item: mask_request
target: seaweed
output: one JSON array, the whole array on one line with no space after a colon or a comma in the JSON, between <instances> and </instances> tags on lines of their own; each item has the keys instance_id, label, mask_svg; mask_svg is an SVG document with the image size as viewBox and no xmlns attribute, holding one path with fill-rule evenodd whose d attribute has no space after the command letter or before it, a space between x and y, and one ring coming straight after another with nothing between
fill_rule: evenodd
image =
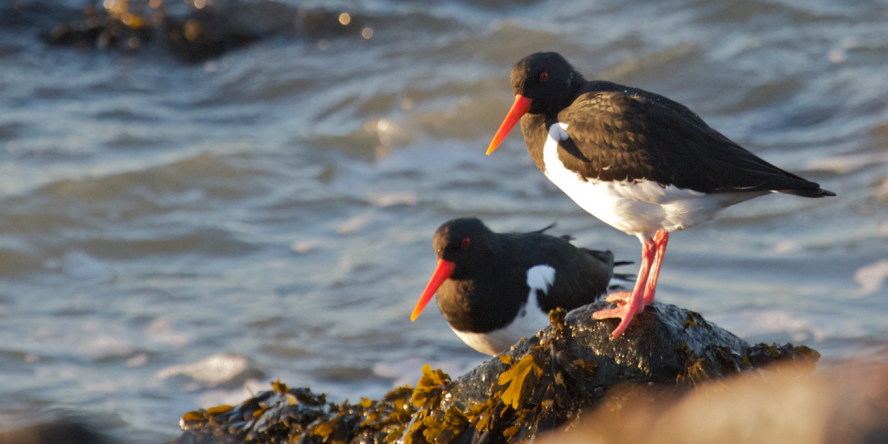
<instances>
[{"instance_id":1,"label":"seaweed","mask_svg":"<svg viewBox=\"0 0 888 444\"><path fill-rule=\"evenodd\" d=\"M704 320L699 314L657 304L639 315L643 324L620 341L611 341L607 324L591 321L585 312L572 312L569 320L563 309L550 312L551 326L456 380L440 370L425 365L415 388L406 386L394 389L378 400L362 398L358 403L343 402L335 404L305 388L289 388L278 380L267 390L236 406L225 405L186 413L179 422L184 432L178 443L385 443L471 444L530 442L542 431L576 426L585 412L598 407L611 388L627 383L682 390L695 389L702 383L725 378L782 361L798 361L812 370L820 355L806 346L757 344L750 345ZM619 396L610 408L620 408Z\"/></svg>"},{"instance_id":2,"label":"seaweed","mask_svg":"<svg viewBox=\"0 0 888 444\"><path fill-rule=\"evenodd\" d=\"M198 442L218 442L210 439L214 437L228 436L235 439L230 442L261 442L274 443L293 442L305 433L308 425L328 417L335 407L327 402L324 394L316 395L307 388L289 388L282 382L276 381L271 384L272 390L263 392L235 407L226 405L184 413L180 421L181 428L195 436Z\"/></svg>"},{"instance_id":3,"label":"seaweed","mask_svg":"<svg viewBox=\"0 0 888 444\"><path fill-rule=\"evenodd\" d=\"M451 405L443 411L439 408L428 411L429 403L422 404L421 421L415 421L404 442L408 443L421 442L438 444L456 442L486 443L491 442L508 442L532 436L539 431L550 429L567 420L569 407L576 405L585 394L581 384L595 371L595 364L572 356L569 349L570 330L565 323L566 311L557 308L550 313L552 328L547 330L538 342L519 353L511 354L501 354L496 358L505 367L492 384L492 395L484 401L473 405L463 411ZM439 396L447 394L447 383L441 384L439 378L434 381L437 385L429 386L429 380L433 378L428 368L423 367L424 375L413 396L425 400L428 392L433 389L442 392L432 392Z\"/></svg>"}]
</instances>

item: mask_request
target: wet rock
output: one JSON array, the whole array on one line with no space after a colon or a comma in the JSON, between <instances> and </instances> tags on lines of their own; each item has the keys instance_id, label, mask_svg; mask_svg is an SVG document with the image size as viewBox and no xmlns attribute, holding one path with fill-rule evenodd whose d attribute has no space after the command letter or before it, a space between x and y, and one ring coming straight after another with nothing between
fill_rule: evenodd
<instances>
[{"instance_id":1,"label":"wet rock","mask_svg":"<svg viewBox=\"0 0 888 444\"><path fill-rule=\"evenodd\" d=\"M10 430L0 431L0 444L110 444L112 441L86 424L72 420L58 420L56 421L39 423Z\"/></svg>"},{"instance_id":2,"label":"wet rock","mask_svg":"<svg viewBox=\"0 0 888 444\"><path fill-rule=\"evenodd\" d=\"M186 444L256 442L269 443L301 443L342 442L384 442L387 435L402 430L415 410L410 402L414 389L405 387L394 390L378 401L363 399L357 404L342 403L337 405L328 402L323 394L315 394L306 388L290 388L279 382L274 382L271 391L265 391L237 406L220 406L186 413L179 422L185 433L173 443Z\"/></svg>"},{"instance_id":3,"label":"wet rock","mask_svg":"<svg viewBox=\"0 0 888 444\"><path fill-rule=\"evenodd\" d=\"M208 7L193 11L184 16L168 16L160 25L162 39L177 56L185 61L196 62L217 56L228 50L249 44L258 40L274 36L295 37L310 37L317 38L360 34L362 18L349 16L346 25L340 21L341 11L295 8L280 3L266 2L238 5L222 8Z\"/></svg>"},{"instance_id":4,"label":"wet rock","mask_svg":"<svg viewBox=\"0 0 888 444\"><path fill-rule=\"evenodd\" d=\"M688 379L694 382L727 376L756 366L761 367L794 352L791 346L768 346L761 344L753 347L731 333L705 320L697 313L671 305L656 303L637 316L628 331L615 340L610 340L610 333L616 326L619 320L595 321L591 319L592 312L609 307L607 303L599 302L572 311L565 319L572 338L563 352L576 359L582 360L595 367L594 384L609 386L624 382L673 384ZM460 404L473 404L490 397L493 393L488 381L494 380L506 367L496 360L491 360L459 379L451 390ZM539 336L518 344L508 354L514 357L521 355L539 342Z\"/></svg>"},{"instance_id":5,"label":"wet rock","mask_svg":"<svg viewBox=\"0 0 888 444\"><path fill-rule=\"evenodd\" d=\"M150 42L153 36L150 25L150 21L144 17L136 15L131 15L119 17L109 12L89 6L83 12L82 20L65 21L56 25L44 36L44 40L54 45L63 46L71 46L82 49L93 47L101 49L137 50L143 43Z\"/></svg>"},{"instance_id":6,"label":"wet rock","mask_svg":"<svg viewBox=\"0 0 888 444\"><path fill-rule=\"evenodd\" d=\"M416 388L399 388L378 401L363 400L358 404L331 404L303 389L288 389L282 383L237 407L226 406L186 413L182 420L183 434L179 443L254 442L380 442L401 439L406 443L491 442L529 442L540 432L578 421L584 413L592 411L614 387L632 384L684 389L780 361L794 360L812 369L820 354L803 346L750 345L734 335L704 320L699 314L670 305L654 304L638 315L628 331L615 341L609 337L617 321L592 321L591 313L607 305L600 303L577 309L568 316L561 310L549 314L552 324L535 337L522 341L511 350L487 362L454 381L443 372L425 367Z\"/></svg>"},{"instance_id":7,"label":"wet rock","mask_svg":"<svg viewBox=\"0 0 888 444\"><path fill-rule=\"evenodd\" d=\"M140 51L157 43L170 50L183 61L198 62L218 56L227 51L273 36L316 39L350 35L360 37L365 21L364 17L335 10L298 8L275 2L228 2L213 4L193 2L149 0L110 0L99 6L90 6L76 13L79 17L70 17L72 10L32 6L12 9L9 22L19 24L31 22L44 26L45 20L38 20L41 15L67 14L69 18L56 21L49 31L43 33L44 40L52 45L71 46L82 49L94 48L127 52Z\"/></svg>"},{"instance_id":8,"label":"wet rock","mask_svg":"<svg viewBox=\"0 0 888 444\"><path fill-rule=\"evenodd\" d=\"M813 373L792 363L769 367L768 373L750 372L725 380L715 380L698 386L686 393L676 393L675 389L652 388L635 386L611 391L595 413L584 418L582 424L566 432L554 432L536 441L540 444L566 444L671 443L694 444L722 443L745 444L777 443L782 444L885 444L888 440L888 369L885 363L845 361L841 366L822 369Z\"/></svg>"}]
</instances>

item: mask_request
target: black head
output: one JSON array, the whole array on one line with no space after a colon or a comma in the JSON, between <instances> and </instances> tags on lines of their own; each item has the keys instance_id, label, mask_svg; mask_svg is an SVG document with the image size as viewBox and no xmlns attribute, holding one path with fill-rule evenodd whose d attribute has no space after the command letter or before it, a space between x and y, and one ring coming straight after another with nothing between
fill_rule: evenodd
<instances>
[{"instance_id":1,"label":"black head","mask_svg":"<svg viewBox=\"0 0 888 444\"><path fill-rule=\"evenodd\" d=\"M576 92L585 81L581 74L575 71L573 67L559 54L554 52L542 52L529 55L518 62L513 66L510 78L514 93L525 97L533 101L528 112L533 113L544 113L552 110L556 110L568 105Z\"/></svg>"},{"instance_id":2,"label":"black head","mask_svg":"<svg viewBox=\"0 0 888 444\"><path fill-rule=\"evenodd\" d=\"M561 55L552 52L530 54L514 65L511 72L511 82L515 96L515 100L505 119L494 136L487 150L488 155L494 151L519 120L527 113L536 114L549 114L557 112L570 105L578 91L582 88L585 80Z\"/></svg>"},{"instance_id":3,"label":"black head","mask_svg":"<svg viewBox=\"0 0 888 444\"><path fill-rule=\"evenodd\" d=\"M459 218L450 220L439 227L434 235L433 244L437 257L455 264L455 268L451 277L457 279L466 277L473 268L481 266L486 257L486 252L490 251L489 235L494 233L477 218Z\"/></svg>"},{"instance_id":4,"label":"black head","mask_svg":"<svg viewBox=\"0 0 888 444\"><path fill-rule=\"evenodd\" d=\"M483 268L490 251L490 237L492 233L478 218L461 218L450 220L439 227L434 236L433 243L438 259L438 265L415 307L411 317L411 321L415 320L441 285L448 279L472 279L473 272Z\"/></svg>"}]
</instances>

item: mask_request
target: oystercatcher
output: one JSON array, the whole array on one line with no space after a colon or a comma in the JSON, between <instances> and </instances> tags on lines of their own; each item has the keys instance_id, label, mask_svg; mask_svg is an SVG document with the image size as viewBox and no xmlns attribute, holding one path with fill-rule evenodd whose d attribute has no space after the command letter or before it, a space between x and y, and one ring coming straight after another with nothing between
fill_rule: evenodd
<instances>
[{"instance_id":1,"label":"oystercatcher","mask_svg":"<svg viewBox=\"0 0 888 444\"><path fill-rule=\"evenodd\" d=\"M769 193L780 193L816 198L836 195L814 183L776 167L756 156L713 129L687 107L654 93L605 81L587 81L559 53L532 53L512 67L511 78L515 101L488 148L487 155L491 154L519 119L529 153L537 167L557 186L586 211L620 231L637 236L642 244L642 261L633 291L610 294L606 300L618 303L617 308L595 312L595 319L620 318L620 323L613 332L613 339L625 331L634 315L653 302L657 280L670 232L686 229L712 219L724 208Z\"/></svg>"},{"instance_id":2,"label":"oystercatcher","mask_svg":"<svg viewBox=\"0 0 888 444\"><path fill-rule=\"evenodd\" d=\"M460 218L448 221L438 228L432 240L439 264L411 314L411 321L415 321L436 291L438 307L453 330L467 345L482 353L495 355L508 349L523 337L531 337L548 324L548 311L559 307L570 310L592 302L605 293L612 277L628 280L632 275L613 275L613 266L632 262L615 262L611 251L596 251L572 246L569 236L555 237L544 233L549 227L529 233L494 233L477 218Z\"/></svg>"}]
</instances>

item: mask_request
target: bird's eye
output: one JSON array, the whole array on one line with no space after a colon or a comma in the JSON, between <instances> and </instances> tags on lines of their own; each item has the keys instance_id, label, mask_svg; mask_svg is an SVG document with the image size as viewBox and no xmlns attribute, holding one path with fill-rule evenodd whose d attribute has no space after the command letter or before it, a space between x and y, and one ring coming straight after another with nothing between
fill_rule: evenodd
<instances>
[{"instance_id":1,"label":"bird's eye","mask_svg":"<svg viewBox=\"0 0 888 444\"><path fill-rule=\"evenodd\" d=\"M539 75L539 81L542 82L546 82L549 78L549 76L548 72L544 71Z\"/></svg>"},{"instance_id":2,"label":"bird's eye","mask_svg":"<svg viewBox=\"0 0 888 444\"><path fill-rule=\"evenodd\" d=\"M464 249L468 248L471 243L471 239L469 237L465 237L461 239L460 243L460 247L463 249Z\"/></svg>"}]
</instances>

